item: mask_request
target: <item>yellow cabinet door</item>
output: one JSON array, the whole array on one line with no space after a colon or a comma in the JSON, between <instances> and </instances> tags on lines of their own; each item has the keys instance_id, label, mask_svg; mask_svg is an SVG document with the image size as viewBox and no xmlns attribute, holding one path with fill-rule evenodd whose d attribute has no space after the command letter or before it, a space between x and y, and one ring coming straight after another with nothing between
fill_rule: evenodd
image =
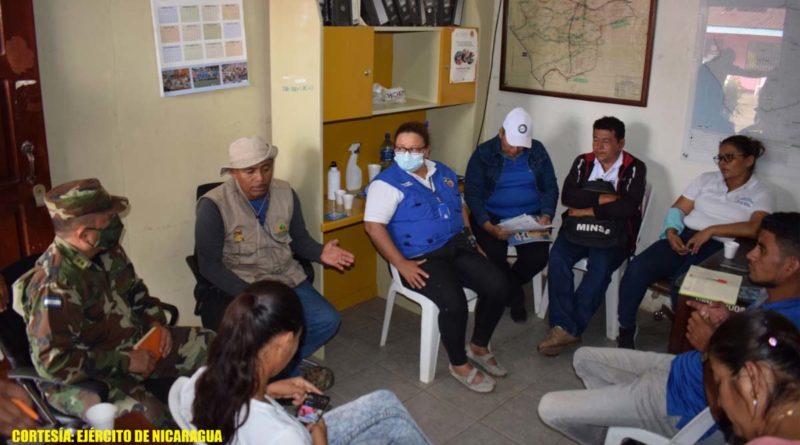
<instances>
[{"instance_id":1,"label":"yellow cabinet door","mask_svg":"<svg viewBox=\"0 0 800 445\"><path fill-rule=\"evenodd\" d=\"M374 46L374 30L370 27L323 27L323 121L327 122L372 116L372 97Z\"/></svg>"},{"instance_id":2,"label":"yellow cabinet door","mask_svg":"<svg viewBox=\"0 0 800 445\"><path fill-rule=\"evenodd\" d=\"M450 59L451 49L452 33L455 28L449 27L442 28L440 38L440 45L438 99L438 105L442 106L469 103L474 102L475 97L476 83L473 82L450 84L450 69L453 62ZM477 29L469 28L478 33ZM490 61L485 63L492 63Z\"/></svg>"},{"instance_id":3,"label":"yellow cabinet door","mask_svg":"<svg viewBox=\"0 0 800 445\"><path fill-rule=\"evenodd\" d=\"M346 227L323 233L323 241L327 242L337 238L341 247L353 253L356 259L354 265L343 273L331 268L325 268L323 272L323 294L327 300L340 310L353 306L373 298L377 295L376 265L377 261L376 252L371 242L365 232L363 222Z\"/></svg>"}]
</instances>

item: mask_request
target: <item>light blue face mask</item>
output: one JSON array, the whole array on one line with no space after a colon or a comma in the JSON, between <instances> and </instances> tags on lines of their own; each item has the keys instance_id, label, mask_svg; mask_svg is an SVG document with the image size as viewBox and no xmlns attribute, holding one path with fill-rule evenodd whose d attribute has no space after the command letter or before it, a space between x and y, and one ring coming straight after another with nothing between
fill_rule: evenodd
<instances>
[{"instance_id":1,"label":"light blue face mask","mask_svg":"<svg viewBox=\"0 0 800 445\"><path fill-rule=\"evenodd\" d=\"M400 168L408 172L413 172L420 168L424 162L424 158L422 153L417 153L407 152L405 153L396 153L394 159Z\"/></svg>"}]
</instances>

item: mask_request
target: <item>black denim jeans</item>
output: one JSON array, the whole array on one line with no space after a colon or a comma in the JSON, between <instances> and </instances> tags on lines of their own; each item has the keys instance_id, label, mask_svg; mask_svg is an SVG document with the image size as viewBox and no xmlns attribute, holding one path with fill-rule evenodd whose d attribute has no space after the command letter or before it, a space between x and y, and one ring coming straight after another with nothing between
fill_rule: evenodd
<instances>
[{"instance_id":1,"label":"black denim jeans","mask_svg":"<svg viewBox=\"0 0 800 445\"><path fill-rule=\"evenodd\" d=\"M425 287L416 291L426 296L436 304L440 311L438 319L441 336L451 364L455 366L464 365L467 361L465 345L468 310L466 298L463 291L464 286L473 290L479 295L475 313L475 325L471 341L476 346L486 347L502 315L508 299L516 292L522 292L512 276L497 267L490 261L471 247L465 235L460 233L449 240L445 245L437 249L412 260L428 260L420 266L430 276L426 281ZM407 287L411 287L403 278L403 284Z\"/></svg>"}]
</instances>

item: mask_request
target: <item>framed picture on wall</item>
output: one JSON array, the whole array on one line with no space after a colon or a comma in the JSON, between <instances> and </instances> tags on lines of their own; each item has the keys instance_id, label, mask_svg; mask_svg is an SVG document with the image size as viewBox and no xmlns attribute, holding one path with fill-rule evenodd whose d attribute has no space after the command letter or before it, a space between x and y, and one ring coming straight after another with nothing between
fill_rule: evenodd
<instances>
[{"instance_id":1,"label":"framed picture on wall","mask_svg":"<svg viewBox=\"0 0 800 445\"><path fill-rule=\"evenodd\" d=\"M500 82L500 90L593 101L606 102L645 107L647 103L656 9L656 0L612 0L598 1L584 0L564 1L542 0L503 0L502 44Z\"/></svg>"}]
</instances>

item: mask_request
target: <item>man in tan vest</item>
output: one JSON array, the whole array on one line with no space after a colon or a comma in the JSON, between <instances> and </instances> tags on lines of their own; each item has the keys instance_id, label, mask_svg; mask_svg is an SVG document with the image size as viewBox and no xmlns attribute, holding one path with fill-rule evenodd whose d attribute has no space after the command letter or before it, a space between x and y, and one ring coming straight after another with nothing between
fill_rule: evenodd
<instances>
[{"instance_id":1,"label":"man in tan vest","mask_svg":"<svg viewBox=\"0 0 800 445\"><path fill-rule=\"evenodd\" d=\"M226 182L208 192L198 200L195 233L195 247L200 273L219 290L203 297L201 303L201 316L205 327L216 329L229 302L252 282L267 279L279 281L293 288L303 304L305 323L304 335L296 358L287 369L288 375L297 375L299 360L309 356L328 341L336 332L340 323L340 314L307 280L306 274L294 256L317 262L342 271L354 263L354 255L338 246L338 239L321 245L310 236L306 229L297 195L288 183L273 177L275 159L279 149L257 137L243 137L229 145L229 163L222 167L221 174L227 173L231 176Z\"/></svg>"}]
</instances>

